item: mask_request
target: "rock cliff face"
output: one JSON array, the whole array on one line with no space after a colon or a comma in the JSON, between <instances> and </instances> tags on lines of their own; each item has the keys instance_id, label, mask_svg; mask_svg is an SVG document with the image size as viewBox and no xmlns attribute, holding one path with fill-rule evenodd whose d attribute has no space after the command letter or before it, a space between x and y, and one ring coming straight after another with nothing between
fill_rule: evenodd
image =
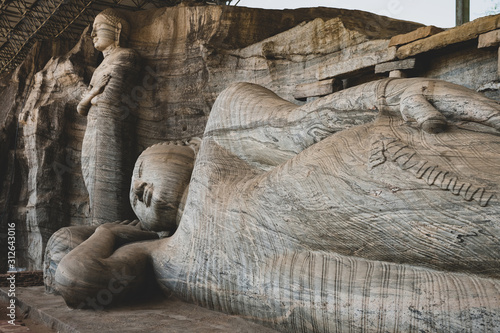
<instances>
[{"instance_id":1,"label":"rock cliff face","mask_svg":"<svg viewBox=\"0 0 500 333\"><path fill-rule=\"evenodd\" d=\"M357 75L359 68L392 59L396 51L388 46L391 36L415 30L420 24L398 21L363 12L326 8L317 8L277 11L224 6L181 6L127 14L132 27L129 46L139 52L144 61L140 76L129 98L131 116L135 116L135 156L151 144L167 140L182 140L203 134L207 118L217 95L232 82L245 81L259 84L271 89L285 99L293 101L295 86L350 73L351 82L367 81L372 77ZM88 224L88 195L82 180L80 160L82 140L87 120L76 113L76 105L94 70L102 58L94 49L88 30L72 49L69 41L40 45L30 58L14 72L0 79L0 96L2 107L0 114L0 204L3 218L16 223L18 266L40 270L45 245L51 234L62 226Z\"/></svg>"},{"instance_id":2,"label":"rock cliff face","mask_svg":"<svg viewBox=\"0 0 500 333\"><path fill-rule=\"evenodd\" d=\"M55 228L70 221L69 215L65 210L70 199L66 195L74 189L80 190L77 185L64 186L71 179L72 184L77 184L78 176L71 178L69 173L65 177L63 171L70 171L68 165L69 153L75 139L79 138L77 129L83 130L85 124L74 116L75 99L71 97L72 89L86 76L83 70L89 62L94 62L97 58L92 46L79 43L75 50L86 50L90 52L68 52L76 42L63 40L37 44L23 64L12 73L3 76L0 80L0 96L2 107L0 111L0 199L2 225L0 230L3 238L7 229L7 221L16 224L16 251L17 267L26 267L39 268L39 262L43 245ZM5 258L7 248L0 249L0 257ZM7 261L3 260L1 268L5 270ZM72 63L81 63L80 67L73 67ZM21 113L24 127L18 120ZM74 219L78 219L76 213Z\"/></svg>"}]
</instances>

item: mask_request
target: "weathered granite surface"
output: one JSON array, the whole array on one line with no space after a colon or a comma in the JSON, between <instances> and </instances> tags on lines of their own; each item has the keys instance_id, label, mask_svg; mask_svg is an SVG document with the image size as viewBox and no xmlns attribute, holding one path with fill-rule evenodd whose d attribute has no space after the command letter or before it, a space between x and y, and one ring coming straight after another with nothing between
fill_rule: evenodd
<instances>
[{"instance_id":1,"label":"weathered granite surface","mask_svg":"<svg viewBox=\"0 0 500 333\"><path fill-rule=\"evenodd\" d=\"M85 206L86 196L82 191L81 172L74 168L78 154L74 151L81 143L85 122L75 114L77 100L71 96L77 87L82 84L81 80L89 80L92 70L88 65L96 61L97 56L90 41L84 39L71 51L74 41L59 41L39 43L25 62L12 73L2 77L2 107L0 111L2 122L0 134L1 167L0 178L0 203L3 218L16 224L16 257L18 261L18 267L37 267L37 255L32 256L28 253L39 253L55 228L66 225L69 215L76 221L82 218L81 206ZM2 234L6 234L7 223L1 223ZM7 247L1 247L0 252L5 259ZM5 272L7 260L2 260L1 264ZM25 114L18 125L18 118L21 113ZM68 202L80 202L75 205L67 205ZM76 70L73 64L80 64Z\"/></svg>"},{"instance_id":2,"label":"weathered granite surface","mask_svg":"<svg viewBox=\"0 0 500 333\"><path fill-rule=\"evenodd\" d=\"M61 259L55 275L55 285L69 306L76 308L98 308L122 302L148 284L148 278L154 277L164 291L208 308L239 315L284 332L326 332L356 330L365 332L412 331L454 332L466 327L493 333L500 327L500 206L499 202L500 174L495 167L500 159L500 104L468 89L442 81L419 78L374 81L332 94L301 106L285 101L263 87L246 83L232 85L220 94L213 107L195 163L179 226L172 236L157 240L153 230L163 221L156 216L169 216L176 206L177 186L186 186L179 171L184 166L171 157L180 147L169 145L156 145L144 151L136 163L130 199L140 221L99 225L90 237ZM70 227L54 243L71 244ZM188 173L193 165L184 163Z\"/></svg>"},{"instance_id":3,"label":"weathered granite surface","mask_svg":"<svg viewBox=\"0 0 500 333\"><path fill-rule=\"evenodd\" d=\"M390 41L389 46L396 46L403 45L434 35L443 31L443 29L433 26L425 26L408 33L392 37Z\"/></svg>"},{"instance_id":4,"label":"weathered granite surface","mask_svg":"<svg viewBox=\"0 0 500 333\"><path fill-rule=\"evenodd\" d=\"M164 11L146 12L130 38L148 63L142 76L126 101L138 105L130 115L137 119L135 155L147 145L173 135L185 140L209 119L190 185L180 199L185 213L172 215L180 226L172 237L143 243L135 241L158 238L147 223L146 211L135 210L140 221L101 225L86 242L64 257L55 277L59 288L70 306L88 305L88 295L108 304L103 294L118 298L119 290L143 284L151 269L163 289L209 308L242 315L280 330L322 331L356 329L365 331L412 330L458 331L464 327L494 332L500 327L498 200L499 127L498 104L464 88L433 80L372 81L376 65L391 63L414 45L412 56L428 65L419 71L429 76L447 76L472 88L498 79L497 49L476 50L477 37L497 28L496 16L404 44L389 47L389 39L372 36L373 22L316 19L247 45L241 35L241 44L223 34L206 32L200 27L220 27L220 16L239 17L232 10L217 12L198 7L180 6L163 21ZM64 115L93 68L82 68L63 57L50 60L45 70L35 76L34 87L19 119L25 123L28 184L27 227L43 226L31 236L29 255L35 264L50 228L50 217L75 216L88 224L84 203L79 214L68 214L59 189L67 189L72 180L66 166L61 173L54 165L50 191L42 186L44 170L63 140ZM153 194L166 188L159 173L144 172L148 159L139 159L131 193L132 205L155 203ZM341 79L344 87L370 82L306 104L288 102L261 87L248 84L229 85L232 79L261 83L291 101L298 88L307 87L299 99L322 97L319 81L330 82ZM212 105L212 112L186 113L196 104ZM117 289L116 274L123 267L121 279L138 278ZM327 42L333 34L336 42L310 46L316 35ZM198 29L188 17L204 18ZM165 23L173 21L189 29L179 30ZM54 104L55 119L43 103ZM71 54L85 54L80 44ZM141 37L148 32L157 45ZM44 136L53 140L46 150ZM459 63L468 57L476 64ZM374 123L374 110L381 111ZM321 35L326 29L336 33ZM157 163L153 169L165 171ZM475 67L480 61L488 66Z\"/></svg>"},{"instance_id":5,"label":"weathered granite surface","mask_svg":"<svg viewBox=\"0 0 500 333\"><path fill-rule=\"evenodd\" d=\"M121 12L111 9L107 9L95 17L91 35L95 49L103 53L104 59L95 70L88 87L79 101L77 108L78 113L88 119L82 144L81 160L83 177L89 198L89 213L92 225L128 219L134 217L128 201L128 194L133 162L135 137L134 133L135 117L132 112L135 106L130 104L133 92L139 74L142 70L142 63L139 55L134 49L126 47L130 31L130 24Z\"/></svg>"},{"instance_id":6,"label":"weathered granite surface","mask_svg":"<svg viewBox=\"0 0 500 333\"><path fill-rule=\"evenodd\" d=\"M445 47L449 45L467 41L477 38L480 34L500 28L500 16L496 15L492 16L486 17L466 23L453 29L447 30L424 39L415 40L398 48L397 55L398 59L403 59L421 53Z\"/></svg>"},{"instance_id":7,"label":"weathered granite surface","mask_svg":"<svg viewBox=\"0 0 500 333\"><path fill-rule=\"evenodd\" d=\"M272 333L277 331L248 321L243 318L212 311L182 301L174 297L166 299L162 297L153 297L138 304L132 302L121 306L110 311L76 311L67 307L61 297L46 294L43 287L24 287L17 290L17 304L24 315L36 322L42 323L60 333L87 333L104 332L108 333L143 332L168 333L192 333L196 332L219 333ZM9 300L5 289L0 289L0 299Z\"/></svg>"},{"instance_id":8,"label":"weathered granite surface","mask_svg":"<svg viewBox=\"0 0 500 333\"><path fill-rule=\"evenodd\" d=\"M180 5L180 6L130 14L131 28L128 46L138 51L144 62L144 67L127 103L137 106L131 115L135 117L135 138L132 156L136 157L145 148L159 141L186 139L203 134L206 121L216 97L230 82L244 81L258 83L274 90L281 96L293 101L295 85L317 81L317 73L322 72L325 65L343 57L351 58L358 56L362 58L367 47L382 47L394 35L414 30L419 24L388 19L364 12L327 8L315 8L278 11L233 7ZM14 170L2 175L2 204L9 195L8 217L17 223L18 235L18 266L40 269L45 245L51 234L62 226L90 224L88 196L82 179L80 162L81 146L86 124L84 118L75 113L82 90L87 87L93 72L102 58L93 48L88 30L72 51L61 57L53 57L46 63L47 57L34 55L35 61L41 64L34 68L29 61L10 77L5 77L3 93L10 106L1 110L2 128L2 157L9 161L1 166ZM16 121L21 112L24 125L20 127L15 146ZM17 145L17 165L13 167L13 153ZM23 71L32 73L25 77Z\"/></svg>"}]
</instances>

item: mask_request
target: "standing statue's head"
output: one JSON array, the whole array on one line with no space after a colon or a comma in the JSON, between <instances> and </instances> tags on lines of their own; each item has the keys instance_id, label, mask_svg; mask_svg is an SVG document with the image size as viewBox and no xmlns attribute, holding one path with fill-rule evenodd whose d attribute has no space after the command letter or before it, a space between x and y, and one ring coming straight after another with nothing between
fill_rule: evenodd
<instances>
[{"instance_id":1,"label":"standing statue's head","mask_svg":"<svg viewBox=\"0 0 500 333\"><path fill-rule=\"evenodd\" d=\"M103 11L99 14L96 17L93 24L92 36L95 48L100 51L104 51L112 47L124 46L129 36L130 30L130 26L128 22L122 14L116 10L111 8Z\"/></svg>"},{"instance_id":2,"label":"standing statue's head","mask_svg":"<svg viewBox=\"0 0 500 333\"><path fill-rule=\"evenodd\" d=\"M130 199L132 207L144 228L154 231L171 231L175 230L182 215L187 194L191 175L193 169L197 149L200 140L196 138L185 144L162 143L151 146L142 153L137 160L134 168L130 193Z\"/></svg>"}]
</instances>

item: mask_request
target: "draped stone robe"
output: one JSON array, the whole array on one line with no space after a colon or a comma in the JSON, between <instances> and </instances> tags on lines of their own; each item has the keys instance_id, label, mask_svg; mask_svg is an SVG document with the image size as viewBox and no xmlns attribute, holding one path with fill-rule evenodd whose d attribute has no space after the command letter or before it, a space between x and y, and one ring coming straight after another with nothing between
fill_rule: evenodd
<instances>
[{"instance_id":1,"label":"draped stone robe","mask_svg":"<svg viewBox=\"0 0 500 333\"><path fill-rule=\"evenodd\" d=\"M97 224L130 218L134 216L129 203L128 194L134 159L132 145L134 141L133 118L132 112L134 105L131 94L140 66L140 60L138 55L133 49L117 48L108 55L94 72L90 85L91 88L105 75L109 75L110 79L103 91L92 100L92 105L87 116L87 126L82 145L82 171L84 180L89 196L92 224Z\"/></svg>"},{"instance_id":2,"label":"draped stone robe","mask_svg":"<svg viewBox=\"0 0 500 333\"><path fill-rule=\"evenodd\" d=\"M431 134L404 123L401 117L380 115L374 123L356 126L329 136L315 145L315 135L329 126L316 125L296 107L262 88L240 83L221 94L213 108L193 174L186 206L179 228L171 238L163 240L153 253L153 263L160 285L185 299L209 308L245 317L286 332L380 332L384 331L495 332L500 328L500 148L500 136L483 131L461 129L451 125L445 133ZM245 117L258 120L261 114L265 122L247 122ZM366 121L374 118L363 112Z\"/></svg>"},{"instance_id":3,"label":"draped stone robe","mask_svg":"<svg viewBox=\"0 0 500 333\"><path fill-rule=\"evenodd\" d=\"M131 291L144 284L151 266L159 285L168 292L205 307L250 319L284 332L498 332L500 325L500 147L498 104L468 90L442 82L422 79L392 81L388 97L382 88L388 81L374 82L337 93L301 107L285 101L266 89L250 84L234 84L221 94L214 105L196 161L182 218L173 236L143 243L134 240L156 239L156 234L129 227L114 230L116 223L98 227L92 236L63 258L56 272L57 287L69 305L76 307L107 288L117 272L134 280L125 286ZM407 91L412 101L422 101L422 87L432 87L434 92L410 111L422 111L421 105L439 105L440 112L460 115L460 104L476 121L452 122L443 133L429 134L414 123L406 123L399 112ZM128 244L114 248L123 235L131 236ZM384 96L385 103L378 103L378 115L370 108ZM68 239L68 232L60 232L61 243Z\"/></svg>"}]
</instances>

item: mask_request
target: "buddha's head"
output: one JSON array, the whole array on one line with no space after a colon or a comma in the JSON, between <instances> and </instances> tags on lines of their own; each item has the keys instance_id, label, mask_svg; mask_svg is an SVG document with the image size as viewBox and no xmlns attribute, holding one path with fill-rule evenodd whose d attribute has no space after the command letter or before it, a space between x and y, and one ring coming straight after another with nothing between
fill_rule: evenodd
<instances>
[{"instance_id":1,"label":"buddha's head","mask_svg":"<svg viewBox=\"0 0 500 333\"><path fill-rule=\"evenodd\" d=\"M175 230L181 218L188 190L190 179L194 164L199 139L195 139L186 144L163 143L154 145L146 149L137 159L133 173L130 194L130 199L132 207L144 228L153 231L171 231Z\"/></svg>"},{"instance_id":2,"label":"buddha's head","mask_svg":"<svg viewBox=\"0 0 500 333\"><path fill-rule=\"evenodd\" d=\"M95 48L100 51L104 51L110 47L124 46L129 36L130 30L130 25L123 15L115 9L106 9L96 16L93 25L92 36Z\"/></svg>"}]
</instances>

